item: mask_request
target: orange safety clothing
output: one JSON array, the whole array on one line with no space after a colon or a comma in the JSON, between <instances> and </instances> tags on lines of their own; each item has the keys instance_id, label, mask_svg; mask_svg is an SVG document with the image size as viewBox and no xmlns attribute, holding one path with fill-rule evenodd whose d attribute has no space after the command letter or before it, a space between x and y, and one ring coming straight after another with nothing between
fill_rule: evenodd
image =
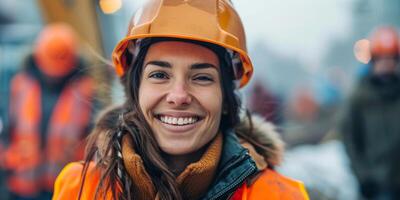
<instances>
[{"instance_id":1,"label":"orange safety clothing","mask_svg":"<svg viewBox=\"0 0 400 200\"><path fill-rule=\"evenodd\" d=\"M261 199L266 200L308 200L309 198L305 188L302 182L297 181L284 176L275 171L270 169L265 169L255 182L250 185L244 184L235 192L231 199L232 200L257 200Z\"/></svg>"},{"instance_id":2,"label":"orange safety clothing","mask_svg":"<svg viewBox=\"0 0 400 200\"><path fill-rule=\"evenodd\" d=\"M261 200L259 199L268 200L307 200L309 199L303 184L301 182L293 180L284 176L273 170L269 169L264 169L259 175L256 180L248 184L246 183L239 187L230 198L232 200ZM75 162L67 165L60 174L55 184L54 191L53 200L62 200L77 199L78 197L81 185L81 180L83 165L82 163ZM95 200L96 189L101 176L100 171L96 168L93 162L89 166L85 179L85 183L81 193L81 200ZM107 199L111 199L111 192L106 192ZM103 197L99 195L98 199L103 199Z\"/></svg>"},{"instance_id":3,"label":"orange safety clothing","mask_svg":"<svg viewBox=\"0 0 400 200\"><path fill-rule=\"evenodd\" d=\"M40 123L42 119L41 88L39 81L24 71L15 76L11 83L10 116L11 127L10 134L10 144L5 154L5 167L12 172L8 178L7 183L10 190L18 195L27 196L33 196L41 190L52 191L54 182L58 174L67 162L83 159L84 144L79 144L84 137L90 122L92 105L90 99L94 95L93 82L91 78L83 76L76 80L68 82L64 87L52 111L46 135L45 144L42 144L40 129Z\"/></svg>"}]
</instances>

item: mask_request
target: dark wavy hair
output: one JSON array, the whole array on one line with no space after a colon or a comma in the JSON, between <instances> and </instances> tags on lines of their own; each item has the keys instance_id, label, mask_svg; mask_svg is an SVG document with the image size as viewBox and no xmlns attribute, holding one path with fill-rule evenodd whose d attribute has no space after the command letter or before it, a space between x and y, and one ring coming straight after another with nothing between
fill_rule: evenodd
<instances>
[{"instance_id":1,"label":"dark wavy hair","mask_svg":"<svg viewBox=\"0 0 400 200\"><path fill-rule=\"evenodd\" d=\"M127 134L131 137L136 152L142 159L144 165L158 192L160 199L167 200L177 200L182 199L175 177L166 164L161 156L161 150L157 143L147 122L139 106L139 91L144 59L150 46L155 43L163 41L181 41L196 44L212 50L218 57L220 65L220 78L223 96L223 110L219 129L222 133L226 133L228 129L234 128L239 122L239 111L241 102L235 92L234 77L231 58L226 49L217 45L196 41L172 38L146 38L141 41L137 55L135 56L128 52L125 55L130 67L121 79L126 95L126 100L123 105L105 112L101 115L96 124L95 128L88 138L87 152L82 175L83 182L81 186L79 197L80 197L88 167L90 162L95 160L102 173L99 185L96 190L96 198L100 196L105 196L106 191L111 191L114 199L134 199L135 195L140 194L137 184L131 180L124 167L122 157L118 156L121 152L121 140L123 135ZM99 148L99 140L103 140L105 148L103 149Z\"/></svg>"}]
</instances>

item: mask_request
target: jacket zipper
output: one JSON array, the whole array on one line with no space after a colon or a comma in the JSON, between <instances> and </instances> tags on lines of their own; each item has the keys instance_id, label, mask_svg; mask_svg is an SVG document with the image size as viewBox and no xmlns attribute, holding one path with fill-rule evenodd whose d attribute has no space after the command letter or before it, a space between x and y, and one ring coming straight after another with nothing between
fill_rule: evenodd
<instances>
[{"instance_id":1,"label":"jacket zipper","mask_svg":"<svg viewBox=\"0 0 400 200\"><path fill-rule=\"evenodd\" d=\"M226 194L230 192L234 189L240 184L250 175L255 172L256 172L256 167L252 165L248 170L244 172L242 176L241 176L234 182L229 186L219 192L215 195L209 200L216 200L223 196L225 194ZM246 153L242 158L244 158L249 155ZM239 159L241 160L243 159Z\"/></svg>"}]
</instances>

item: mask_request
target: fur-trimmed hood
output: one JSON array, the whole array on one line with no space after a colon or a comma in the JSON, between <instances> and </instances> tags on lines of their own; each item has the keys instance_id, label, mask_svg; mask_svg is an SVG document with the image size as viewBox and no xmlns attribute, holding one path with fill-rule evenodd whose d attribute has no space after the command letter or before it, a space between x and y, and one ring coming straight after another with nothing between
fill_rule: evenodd
<instances>
[{"instance_id":1,"label":"fur-trimmed hood","mask_svg":"<svg viewBox=\"0 0 400 200\"><path fill-rule=\"evenodd\" d=\"M248 117L244 117L241 121L239 125L234 129L239 138L242 146L248 149L250 154L255 161L258 167L262 169L268 166L271 167L276 166L280 164L282 160L284 149L284 144L279 134L276 130L276 127L270 122L265 121L262 117L253 114L251 117L251 123Z\"/></svg>"}]
</instances>

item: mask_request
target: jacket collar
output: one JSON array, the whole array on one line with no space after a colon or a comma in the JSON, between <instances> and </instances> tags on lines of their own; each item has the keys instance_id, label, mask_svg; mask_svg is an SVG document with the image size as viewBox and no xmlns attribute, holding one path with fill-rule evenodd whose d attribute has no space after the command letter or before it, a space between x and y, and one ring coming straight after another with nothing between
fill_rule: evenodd
<instances>
[{"instance_id":1,"label":"jacket collar","mask_svg":"<svg viewBox=\"0 0 400 200\"><path fill-rule=\"evenodd\" d=\"M253 175L258 171L255 163L249 154L247 149L244 148L240 145L239 140L232 130L224 134L224 140L221 159L217 172L216 178L214 182L203 199L224 199L232 193L237 188L249 177Z\"/></svg>"}]
</instances>

